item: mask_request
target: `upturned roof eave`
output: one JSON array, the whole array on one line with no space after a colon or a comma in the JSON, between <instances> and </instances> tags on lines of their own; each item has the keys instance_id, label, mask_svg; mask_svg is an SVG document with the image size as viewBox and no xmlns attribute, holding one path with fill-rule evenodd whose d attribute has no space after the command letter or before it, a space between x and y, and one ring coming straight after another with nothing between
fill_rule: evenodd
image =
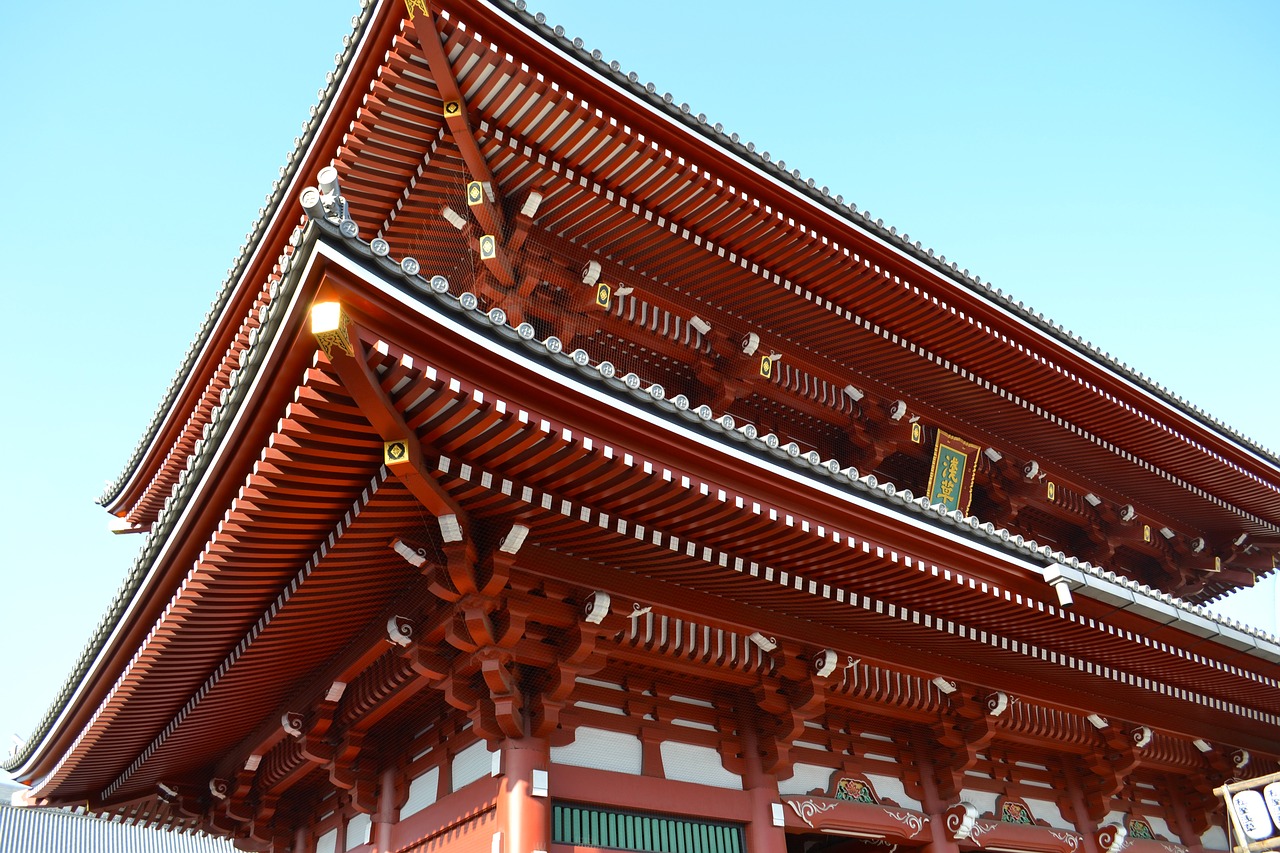
<instances>
[{"instance_id":1,"label":"upturned roof eave","mask_svg":"<svg viewBox=\"0 0 1280 853\"><path fill-rule=\"evenodd\" d=\"M585 48L580 39L570 39L561 27L548 26L543 16L528 13L524 0L507 4L470 0L476 4L497 13L604 84L682 130L710 144L752 170L760 178L834 217L876 244L907 261L924 267L949 285L979 299L1015 321L1130 386L1141 396L1147 396L1178 419L1192 423L1280 474L1280 457L1145 375L1116 360L1086 340L1026 306L917 241L907 242L896 230L814 183L795 169L789 171L754 150L755 146L724 130L720 124L708 124L704 114L694 114L688 104L676 104L674 97L653 87ZM231 297L289 190L298 179L299 168L321 128L330 119L331 108L374 17L383 12L383 4L362 0L362 10L312 119L287 159L284 176L276 181L217 298L122 473L97 500L112 513L122 512L125 497L141 478L148 459L158 452L153 448L184 389L197 378L195 368L221 321Z\"/></svg>"}]
</instances>

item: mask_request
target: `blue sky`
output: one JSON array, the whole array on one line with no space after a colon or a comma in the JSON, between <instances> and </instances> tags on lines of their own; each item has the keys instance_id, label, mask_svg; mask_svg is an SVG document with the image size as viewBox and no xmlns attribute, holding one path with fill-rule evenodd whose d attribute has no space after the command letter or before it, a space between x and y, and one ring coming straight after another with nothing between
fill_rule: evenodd
<instances>
[{"instance_id":1,"label":"blue sky","mask_svg":"<svg viewBox=\"0 0 1280 853\"><path fill-rule=\"evenodd\" d=\"M709 117L1094 342L1272 449L1280 450L1280 406L1272 383L1280 278L1274 261L1280 192L1280 5L1269 3L843 3L657 2L630 5L530 0L529 7ZM358 8L355 0L305 2L16 6L0 36L0 102L6 117L0 221L6 327L0 376L4 558L0 584L6 654L0 660L0 733L28 735L60 685L127 570L140 540L106 533L107 515L92 502L126 463L277 175ZM1248 599L1226 605L1229 614L1275 630L1271 584Z\"/></svg>"}]
</instances>

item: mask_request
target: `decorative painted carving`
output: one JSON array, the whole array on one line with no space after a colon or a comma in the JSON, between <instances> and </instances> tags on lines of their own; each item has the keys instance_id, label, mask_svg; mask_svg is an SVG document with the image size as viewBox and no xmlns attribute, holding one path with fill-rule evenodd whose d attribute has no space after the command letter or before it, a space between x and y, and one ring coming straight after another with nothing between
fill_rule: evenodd
<instances>
[{"instance_id":1,"label":"decorative painted carving","mask_svg":"<svg viewBox=\"0 0 1280 853\"><path fill-rule=\"evenodd\" d=\"M978 815L976 807L967 802L961 802L945 811L945 825L952 838L957 841L969 838L974 830Z\"/></svg>"},{"instance_id":2,"label":"decorative painted carving","mask_svg":"<svg viewBox=\"0 0 1280 853\"><path fill-rule=\"evenodd\" d=\"M904 827L909 830L909 834L912 838L923 830L925 823L924 818L920 815L908 812L898 812L885 810L886 815L904 826Z\"/></svg>"},{"instance_id":3,"label":"decorative painted carving","mask_svg":"<svg viewBox=\"0 0 1280 853\"><path fill-rule=\"evenodd\" d=\"M1119 853L1125 846L1128 832L1124 827L1118 824L1109 824L1100 828L1095 835L1095 844L1101 853Z\"/></svg>"},{"instance_id":4,"label":"decorative painted carving","mask_svg":"<svg viewBox=\"0 0 1280 853\"><path fill-rule=\"evenodd\" d=\"M792 799L785 800L803 822L813 829L814 825L811 821L810 817L836 808L836 803L811 799L800 801Z\"/></svg>"},{"instance_id":5,"label":"decorative painted carving","mask_svg":"<svg viewBox=\"0 0 1280 853\"><path fill-rule=\"evenodd\" d=\"M845 777L839 779L834 792L834 799L871 804L878 804L878 801L870 784L863 780Z\"/></svg>"},{"instance_id":6,"label":"decorative painted carving","mask_svg":"<svg viewBox=\"0 0 1280 853\"><path fill-rule=\"evenodd\" d=\"M1072 851L1078 850L1080 842L1080 836L1075 833L1054 830L1050 830L1049 834L1053 837L1063 842L1064 845Z\"/></svg>"}]
</instances>

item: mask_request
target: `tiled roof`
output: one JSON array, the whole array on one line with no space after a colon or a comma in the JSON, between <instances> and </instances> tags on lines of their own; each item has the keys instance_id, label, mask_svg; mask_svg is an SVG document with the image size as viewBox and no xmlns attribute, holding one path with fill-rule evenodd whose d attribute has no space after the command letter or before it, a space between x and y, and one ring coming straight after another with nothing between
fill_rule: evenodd
<instances>
[{"instance_id":1,"label":"tiled roof","mask_svg":"<svg viewBox=\"0 0 1280 853\"><path fill-rule=\"evenodd\" d=\"M683 102L677 104L671 92L659 94L653 82L642 82L637 72L623 72L618 61L605 62L601 50L587 50L582 39L568 37L563 26L549 26L543 13L528 13L526 0L516 0L498 6L533 34L593 69L596 73L720 147L859 228L884 241L953 282L977 294L1145 390L1186 415L1229 438L1273 465L1280 467L1279 456L1187 400L1054 321L928 247L849 202L787 164L740 137ZM104 505L117 497L141 460L176 397L261 236L280 205L283 194L330 105L363 32L372 17L373 0L360 0L361 13L352 19L353 32L343 38L344 51L335 57L335 69L327 74L325 87L318 91L318 104L313 107L265 202L198 333L122 473L106 489L98 501Z\"/></svg>"},{"instance_id":2,"label":"tiled roof","mask_svg":"<svg viewBox=\"0 0 1280 853\"><path fill-rule=\"evenodd\" d=\"M23 808L0 805L0 853L138 853L231 853L236 850L230 842L200 833L179 833L103 819L72 811L59 809Z\"/></svg>"}]
</instances>

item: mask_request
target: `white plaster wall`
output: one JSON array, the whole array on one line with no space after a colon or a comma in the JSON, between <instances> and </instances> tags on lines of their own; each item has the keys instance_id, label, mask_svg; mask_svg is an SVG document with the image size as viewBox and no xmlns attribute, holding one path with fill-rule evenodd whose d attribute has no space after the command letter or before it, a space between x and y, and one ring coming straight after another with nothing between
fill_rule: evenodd
<instances>
[{"instance_id":1,"label":"white plaster wall","mask_svg":"<svg viewBox=\"0 0 1280 853\"><path fill-rule=\"evenodd\" d=\"M550 748L551 763L638 775L642 774L642 742L638 736L583 726L579 726L575 731L575 741L569 745Z\"/></svg>"},{"instance_id":2,"label":"white plaster wall","mask_svg":"<svg viewBox=\"0 0 1280 853\"><path fill-rule=\"evenodd\" d=\"M834 772L833 768L797 762L793 768L792 778L778 782L780 795L803 795L815 788L822 788L828 796L832 793L828 790L831 777Z\"/></svg>"},{"instance_id":3,"label":"white plaster wall","mask_svg":"<svg viewBox=\"0 0 1280 853\"><path fill-rule=\"evenodd\" d=\"M488 749L484 741L478 741L454 755L451 765L451 790L456 791L477 780L491 774L492 770L492 754Z\"/></svg>"},{"instance_id":4,"label":"white plaster wall","mask_svg":"<svg viewBox=\"0 0 1280 853\"><path fill-rule=\"evenodd\" d=\"M666 778L677 781L683 781L723 788L742 790L743 786L741 777L724 769L721 763L719 752L713 748L664 740L660 745L664 769Z\"/></svg>"},{"instance_id":5,"label":"white plaster wall","mask_svg":"<svg viewBox=\"0 0 1280 853\"><path fill-rule=\"evenodd\" d=\"M411 781L407 799L400 811L400 820L404 819L435 803L437 796L440 770L439 766L433 766L424 773Z\"/></svg>"},{"instance_id":6,"label":"white plaster wall","mask_svg":"<svg viewBox=\"0 0 1280 853\"><path fill-rule=\"evenodd\" d=\"M877 774L867 773L866 777L872 784L880 800L891 799L902 807L920 808L919 802L907 794L900 778Z\"/></svg>"}]
</instances>

